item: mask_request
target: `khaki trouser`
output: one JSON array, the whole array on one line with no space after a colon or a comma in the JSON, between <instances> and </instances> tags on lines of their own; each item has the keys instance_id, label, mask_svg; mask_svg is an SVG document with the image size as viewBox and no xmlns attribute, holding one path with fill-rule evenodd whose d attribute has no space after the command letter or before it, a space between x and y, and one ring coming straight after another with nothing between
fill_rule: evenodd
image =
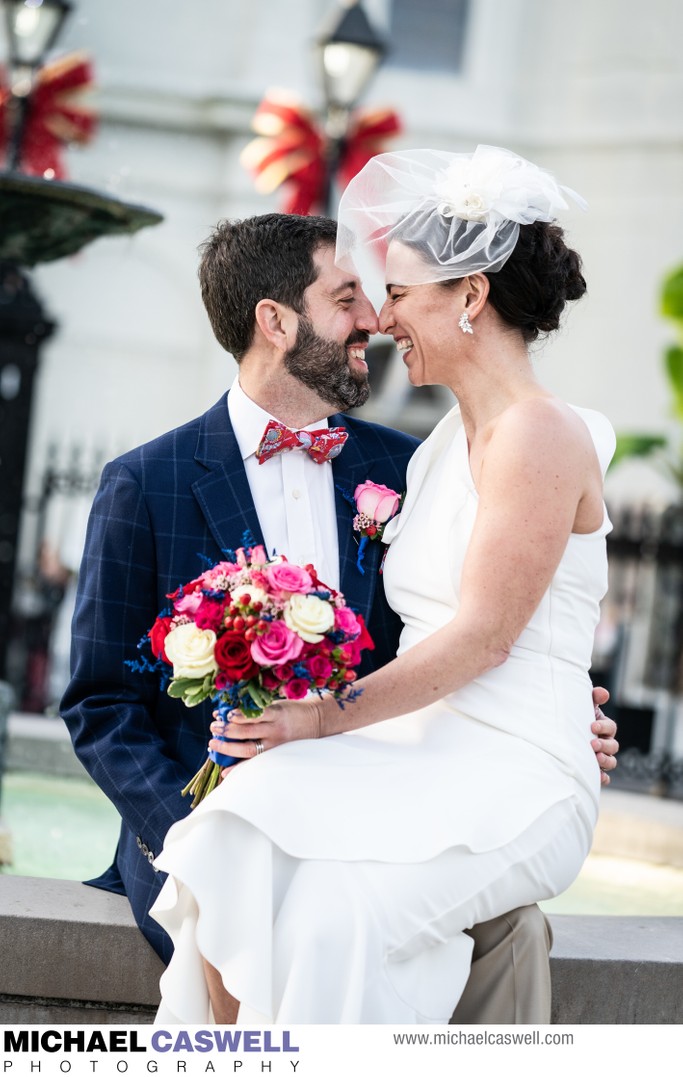
<instances>
[{"instance_id":1,"label":"khaki trouser","mask_svg":"<svg viewBox=\"0 0 683 1077\"><path fill-rule=\"evenodd\" d=\"M550 1024L551 998L549 955L552 939L551 927L536 904L521 908L474 927L469 933L474 940L471 975L453 1016L452 1024Z\"/></svg>"}]
</instances>

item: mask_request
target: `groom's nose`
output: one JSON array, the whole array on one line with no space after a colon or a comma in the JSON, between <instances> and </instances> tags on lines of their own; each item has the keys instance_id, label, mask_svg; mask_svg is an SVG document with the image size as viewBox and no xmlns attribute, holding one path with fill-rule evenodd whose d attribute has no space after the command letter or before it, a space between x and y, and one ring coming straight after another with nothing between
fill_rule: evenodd
<instances>
[{"instance_id":1,"label":"groom's nose","mask_svg":"<svg viewBox=\"0 0 683 1077\"><path fill-rule=\"evenodd\" d=\"M354 324L356 328L364 331L372 335L376 334L379 330L379 326L377 314L372 304L366 295L362 292L362 297L358 305L356 318Z\"/></svg>"}]
</instances>

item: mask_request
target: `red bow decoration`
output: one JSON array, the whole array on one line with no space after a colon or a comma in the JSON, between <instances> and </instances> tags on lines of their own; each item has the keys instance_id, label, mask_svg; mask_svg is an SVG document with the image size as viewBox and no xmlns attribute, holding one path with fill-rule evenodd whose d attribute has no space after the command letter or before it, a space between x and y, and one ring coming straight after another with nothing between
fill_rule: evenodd
<instances>
[{"instance_id":1,"label":"red bow decoration","mask_svg":"<svg viewBox=\"0 0 683 1077\"><path fill-rule=\"evenodd\" d=\"M80 98L93 84L92 68L89 60L82 54L71 54L45 66L39 72L30 98L21 149L21 170L25 173L63 180L65 172L61 158L61 147L73 142L85 143L91 139L96 129L97 120L92 110ZM10 135L9 108L11 93L3 78L0 84L0 163L4 164Z\"/></svg>"},{"instance_id":2,"label":"red bow decoration","mask_svg":"<svg viewBox=\"0 0 683 1077\"><path fill-rule=\"evenodd\" d=\"M330 461L339 455L349 434L344 427L335 427L296 431L275 420L270 419L255 454L260 465L278 453L301 449L305 451L317 465Z\"/></svg>"},{"instance_id":3,"label":"red bow decoration","mask_svg":"<svg viewBox=\"0 0 683 1077\"><path fill-rule=\"evenodd\" d=\"M312 113L284 94L272 92L260 103L252 122L253 129L260 136L249 143L241 153L241 164L254 174L257 190L268 195L284 183L288 184L289 192L283 207L285 213L306 215L321 206L324 198L327 167L326 158L328 139L317 123ZM383 151L384 140L401 132L401 121L394 109L359 109L353 114L348 132L343 143L337 178L344 187L374 155Z\"/></svg>"}]
</instances>

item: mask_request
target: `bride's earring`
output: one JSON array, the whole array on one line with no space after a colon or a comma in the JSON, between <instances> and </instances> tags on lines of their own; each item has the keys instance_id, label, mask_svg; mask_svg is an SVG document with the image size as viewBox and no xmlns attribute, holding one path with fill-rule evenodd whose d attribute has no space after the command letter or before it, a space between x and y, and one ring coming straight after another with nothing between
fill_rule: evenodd
<instances>
[{"instance_id":1,"label":"bride's earring","mask_svg":"<svg viewBox=\"0 0 683 1077\"><path fill-rule=\"evenodd\" d=\"M469 319L467 311L463 311L460 317L458 324L460 328L464 334L473 334L473 328Z\"/></svg>"}]
</instances>

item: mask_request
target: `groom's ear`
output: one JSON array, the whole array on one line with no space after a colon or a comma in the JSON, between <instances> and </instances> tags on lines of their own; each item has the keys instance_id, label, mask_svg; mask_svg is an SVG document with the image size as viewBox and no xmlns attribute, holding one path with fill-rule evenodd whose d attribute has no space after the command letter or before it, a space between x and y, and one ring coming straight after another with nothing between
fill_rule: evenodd
<instances>
[{"instance_id":1,"label":"groom's ear","mask_svg":"<svg viewBox=\"0 0 683 1077\"><path fill-rule=\"evenodd\" d=\"M298 324L298 316L290 307L270 299L263 299L256 305L255 312L256 325L267 342L280 351L288 351L293 346L296 339Z\"/></svg>"}]
</instances>

